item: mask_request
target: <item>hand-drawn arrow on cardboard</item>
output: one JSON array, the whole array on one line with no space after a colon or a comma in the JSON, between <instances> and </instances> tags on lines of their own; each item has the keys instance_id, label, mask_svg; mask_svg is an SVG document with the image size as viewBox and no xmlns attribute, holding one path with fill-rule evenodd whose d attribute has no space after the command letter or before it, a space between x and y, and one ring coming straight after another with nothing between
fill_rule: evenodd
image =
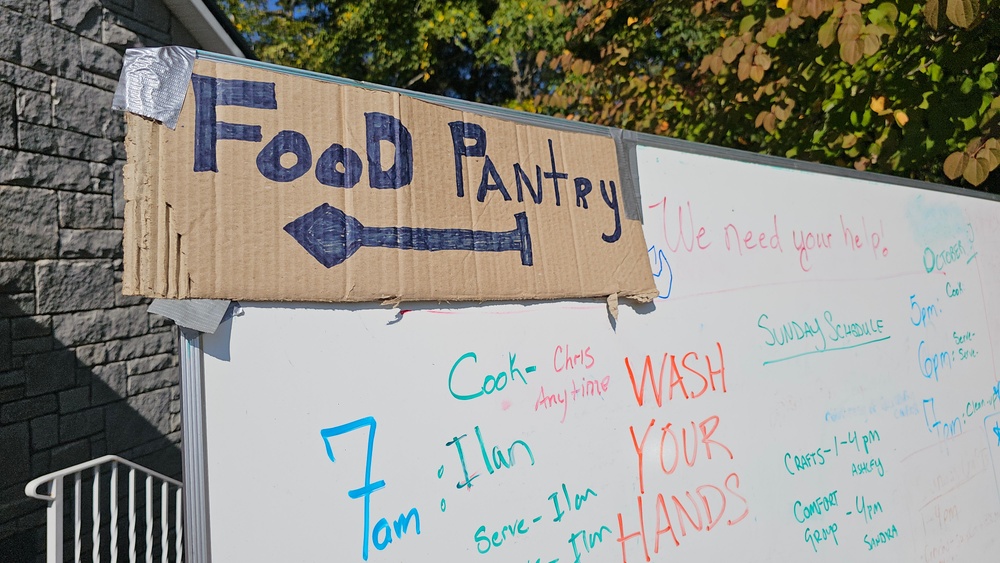
<instances>
[{"instance_id":1,"label":"hand-drawn arrow on cardboard","mask_svg":"<svg viewBox=\"0 0 1000 563\"><path fill-rule=\"evenodd\" d=\"M457 250L484 252L519 251L523 266L532 266L531 243L526 213L522 212L514 214L515 226L514 230L500 232L478 231L467 229L440 229L397 227L366 227L355 218L324 202L320 206L287 224L284 228L302 247L327 268L340 264L349 258L362 247L378 247L428 251Z\"/></svg>"}]
</instances>

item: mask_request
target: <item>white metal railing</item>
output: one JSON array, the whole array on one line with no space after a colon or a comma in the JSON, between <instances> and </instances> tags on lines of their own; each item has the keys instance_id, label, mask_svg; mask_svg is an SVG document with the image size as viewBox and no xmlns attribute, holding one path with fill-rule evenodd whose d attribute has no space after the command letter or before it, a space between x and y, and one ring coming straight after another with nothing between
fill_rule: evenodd
<instances>
[{"instance_id":1,"label":"white metal railing","mask_svg":"<svg viewBox=\"0 0 1000 563\"><path fill-rule=\"evenodd\" d=\"M89 551L93 563L108 559L112 563L117 563L121 549L119 542L119 504L125 499L119 489L121 473L127 473L128 563L136 563L138 550L143 549L146 563L154 563L154 548L158 551L160 563L171 561L182 562L183 554L182 483L176 480L114 455L108 455L36 478L25 486L25 495L47 501L47 563L63 563L64 545L71 540L75 563L80 563ZM72 539L64 535L66 521L70 516L65 510L72 505ZM137 477L144 481L144 499L137 496ZM64 487L67 477L71 480L73 492L70 496ZM109 517L105 531L102 510L106 505ZM102 541L105 536L109 537L108 547L102 551ZM83 532L86 523L90 525L89 539ZM137 527L142 527L145 537L137 536ZM144 508L144 520L140 520L138 512ZM159 506L159 523L153 518ZM47 484L47 493L37 492ZM85 494L85 481L91 493ZM154 535L154 530L158 525L159 533ZM89 522L85 522L89 507Z\"/></svg>"}]
</instances>

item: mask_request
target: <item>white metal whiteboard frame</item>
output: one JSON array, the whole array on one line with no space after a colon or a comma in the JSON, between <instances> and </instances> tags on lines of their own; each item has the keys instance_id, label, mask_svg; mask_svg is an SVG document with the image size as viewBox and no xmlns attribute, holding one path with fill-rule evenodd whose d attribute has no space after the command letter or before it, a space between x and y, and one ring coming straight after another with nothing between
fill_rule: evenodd
<instances>
[{"instance_id":1,"label":"white metal whiteboard frame","mask_svg":"<svg viewBox=\"0 0 1000 563\"><path fill-rule=\"evenodd\" d=\"M394 92L431 103L476 114L498 118L517 123L565 131L602 135L614 138L624 152L628 162L620 162L620 172L638 196L636 146L644 146L747 163L919 189L935 191L973 198L1000 201L1000 195L918 180L851 169L669 138L558 118L546 115L528 113L457 99L383 86L214 53L197 50L197 58L246 66L339 84L386 92ZM180 334L180 362L184 499L185 555L189 563L211 563L210 537L209 488L207 469L207 442L202 341L200 331L182 328Z\"/></svg>"},{"instance_id":2,"label":"white metal whiteboard frame","mask_svg":"<svg viewBox=\"0 0 1000 563\"><path fill-rule=\"evenodd\" d=\"M207 456L203 359L201 333L193 329L181 328L179 340L180 354L180 373L182 428L182 466L183 476L184 528L186 532L184 540L185 560L194 563L211 563L208 483L207 476Z\"/></svg>"}]
</instances>

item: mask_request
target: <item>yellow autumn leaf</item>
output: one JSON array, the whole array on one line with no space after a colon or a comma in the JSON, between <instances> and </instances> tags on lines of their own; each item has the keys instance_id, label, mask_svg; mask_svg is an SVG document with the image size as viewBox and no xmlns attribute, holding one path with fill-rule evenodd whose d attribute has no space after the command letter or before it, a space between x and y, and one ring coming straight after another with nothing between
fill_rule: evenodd
<instances>
[{"instance_id":1,"label":"yellow autumn leaf","mask_svg":"<svg viewBox=\"0 0 1000 563\"><path fill-rule=\"evenodd\" d=\"M895 122L901 127L905 126L909 119L906 113L901 110L897 110L894 114Z\"/></svg>"},{"instance_id":2,"label":"yellow autumn leaf","mask_svg":"<svg viewBox=\"0 0 1000 563\"><path fill-rule=\"evenodd\" d=\"M777 0L776 6L780 9L787 9L787 8L789 4L789 0Z\"/></svg>"},{"instance_id":3,"label":"yellow autumn leaf","mask_svg":"<svg viewBox=\"0 0 1000 563\"><path fill-rule=\"evenodd\" d=\"M639 18L632 16L631 16L627 18L627 26L631 26L637 22Z\"/></svg>"},{"instance_id":4,"label":"yellow autumn leaf","mask_svg":"<svg viewBox=\"0 0 1000 563\"><path fill-rule=\"evenodd\" d=\"M879 113L885 110L885 99L884 95L879 97L873 97L870 103L870 107L874 112Z\"/></svg>"}]
</instances>

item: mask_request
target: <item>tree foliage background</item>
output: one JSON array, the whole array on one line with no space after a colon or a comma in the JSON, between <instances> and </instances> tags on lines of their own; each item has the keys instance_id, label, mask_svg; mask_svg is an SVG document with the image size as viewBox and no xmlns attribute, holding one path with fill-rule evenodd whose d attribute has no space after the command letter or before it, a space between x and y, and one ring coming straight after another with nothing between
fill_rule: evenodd
<instances>
[{"instance_id":1,"label":"tree foliage background","mask_svg":"<svg viewBox=\"0 0 1000 563\"><path fill-rule=\"evenodd\" d=\"M222 0L222 4L263 60L335 75L712 144L1000 192L1000 94L997 81L1000 56L1000 0L446 0Z\"/></svg>"}]
</instances>

